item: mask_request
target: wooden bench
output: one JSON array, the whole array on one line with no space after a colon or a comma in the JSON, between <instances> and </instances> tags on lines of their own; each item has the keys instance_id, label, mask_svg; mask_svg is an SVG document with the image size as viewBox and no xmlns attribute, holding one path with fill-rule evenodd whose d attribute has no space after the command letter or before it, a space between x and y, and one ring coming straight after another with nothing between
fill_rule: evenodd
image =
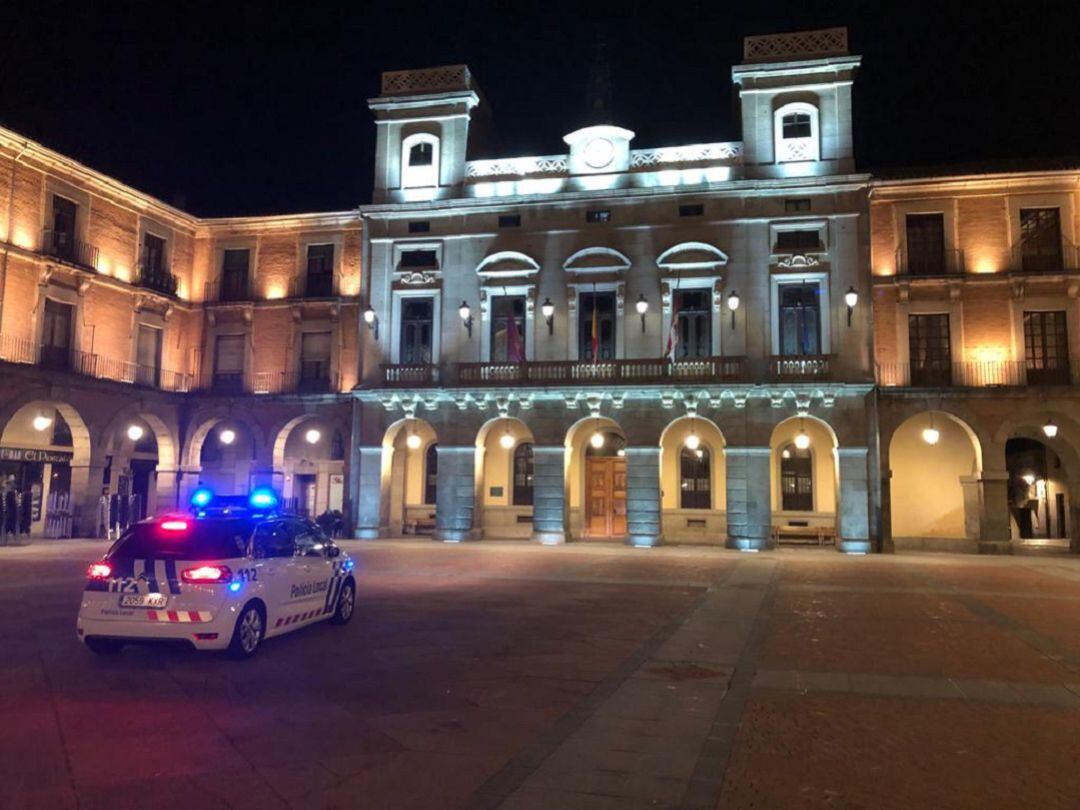
<instances>
[{"instance_id":1,"label":"wooden bench","mask_svg":"<svg viewBox=\"0 0 1080 810\"><path fill-rule=\"evenodd\" d=\"M815 544L819 546L834 545L836 541L836 532L834 527L828 526L798 526L774 524L772 528L772 538L775 545L779 545L786 542L797 545L810 545Z\"/></svg>"},{"instance_id":2,"label":"wooden bench","mask_svg":"<svg viewBox=\"0 0 1080 810\"><path fill-rule=\"evenodd\" d=\"M433 534L436 526L434 517L427 517L427 518L408 520L404 521L402 529L404 534L409 535Z\"/></svg>"}]
</instances>

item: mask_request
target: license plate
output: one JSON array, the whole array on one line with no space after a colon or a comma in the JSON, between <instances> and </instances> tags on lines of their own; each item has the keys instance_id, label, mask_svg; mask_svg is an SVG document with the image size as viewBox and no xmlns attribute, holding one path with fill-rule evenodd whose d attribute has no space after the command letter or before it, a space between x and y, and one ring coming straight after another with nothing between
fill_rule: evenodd
<instances>
[{"instance_id":1,"label":"license plate","mask_svg":"<svg viewBox=\"0 0 1080 810\"><path fill-rule=\"evenodd\" d=\"M158 609L165 608L167 603L167 597L162 594L151 594L147 595L137 594L127 594L120 597L120 607L127 608L149 608Z\"/></svg>"}]
</instances>

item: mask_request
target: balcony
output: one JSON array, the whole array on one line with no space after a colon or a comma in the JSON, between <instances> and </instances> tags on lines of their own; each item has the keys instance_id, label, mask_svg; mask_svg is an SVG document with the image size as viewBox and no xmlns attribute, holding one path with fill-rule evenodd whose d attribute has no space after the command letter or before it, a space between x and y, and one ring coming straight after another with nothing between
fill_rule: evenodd
<instances>
[{"instance_id":1,"label":"balcony","mask_svg":"<svg viewBox=\"0 0 1080 810\"><path fill-rule=\"evenodd\" d=\"M801 355L799 356L774 356L769 359L769 376L776 380L797 382L803 380L814 380L829 379L831 371L830 355Z\"/></svg>"},{"instance_id":2,"label":"balcony","mask_svg":"<svg viewBox=\"0 0 1080 810\"><path fill-rule=\"evenodd\" d=\"M956 249L929 252L923 251L913 253L899 248L895 254L896 275L927 277L959 275L965 273L965 260L963 251Z\"/></svg>"},{"instance_id":3,"label":"balcony","mask_svg":"<svg viewBox=\"0 0 1080 810\"><path fill-rule=\"evenodd\" d=\"M338 294L333 276L328 274L305 274L292 279L289 286L288 297L294 299L317 298L328 298L337 296Z\"/></svg>"},{"instance_id":4,"label":"balcony","mask_svg":"<svg viewBox=\"0 0 1080 810\"><path fill-rule=\"evenodd\" d=\"M324 394L335 393L340 390L340 376L327 372L319 374L306 374L302 372L256 372L252 379L252 393L257 394Z\"/></svg>"},{"instance_id":5,"label":"balcony","mask_svg":"<svg viewBox=\"0 0 1080 810\"><path fill-rule=\"evenodd\" d=\"M45 228L42 232L39 252L46 256L89 271L96 271L98 258L98 248L76 239L69 233Z\"/></svg>"},{"instance_id":6,"label":"balcony","mask_svg":"<svg viewBox=\"0 0 1080 810\"><path fill-rule=\"evenodd\" d=\"M1080 271L1080 249L1075 245L1067 243L1062 244L1058 250L1041 251L1023 243L1018 243L1010 249L1010 269L1014 272L1019 272L1035 274L1050 274Z\"/></svg>"},{"instance_id":7,"label":"balcony","mask_svg":"<svg viewBox=\"0 0 1080 810\"><path fill-rule=\"evenodd\" d=\"M34 366L50 371L174 392L186 392L191 389L192 379L189 374L134 363L93 353L76 350L69 347L48 345L6 335L0 335L0 361L14 364Z\"/></svg>"},{"instance_id":8,"label":"balcony","mask_svg":"<svg viewBox=\"0 0 1080 810\"><path fill-rule=\"evenodd\" d=\"M387 387L418 387L434 385L440 381L439 367L431 364L383 364L381 368L383 385Z\"/></svg>"},{"instance_id":9,"label":"balcony","mask_svg":"<svg viewBox=\"0 0 1080 810\"><path fill-rule=\"evenodd\" d=\"M877 364L877 383L885 387L939 388L964 387L1026 386L1068 385L1072 384L1073 375L1068 364L1057 364L1044 368L1029 367L1025 360L1013 361L975 361L914 365L907 363Z\"/></svg>"},{"instance_id":10,"label":"balcony","mask_svg":"<svg viewBox=\"0 0 1080 810\"><path fill-rule=\"evenodd\" d=\"M154 264L144 259L140 261L138 275L132 282L137 286L157 292L168 296L175 297L178 289L178 278L161 264Z\"/></svg>"},{"instance_id":11,"label":"balcony","mask_svg":"<svg viewBox=\"0 0 1080 810\"><path fill-rule=\"evenodd\" d=\"M237 274L224 276L218 280L204 283L204 302L228 303L249 302L256 300L254 292L249 276Z\"/></svg>"},{"instance_id":12,"label":"balcony","mask_svg":"<svg viewBox=\"0 0 1080 810\"><path fill-rule=\"evenodd\" d=\"M458 384L471 386L502 385L566 385L620 383L664 383L733 381L745 377L745 360L740 357L711 357L707 358L681 360L671 363L666 358L613 360L595 363L580 361L556 361L517 363L476 363L458 364Z\"/></svg>"}]
</instances>

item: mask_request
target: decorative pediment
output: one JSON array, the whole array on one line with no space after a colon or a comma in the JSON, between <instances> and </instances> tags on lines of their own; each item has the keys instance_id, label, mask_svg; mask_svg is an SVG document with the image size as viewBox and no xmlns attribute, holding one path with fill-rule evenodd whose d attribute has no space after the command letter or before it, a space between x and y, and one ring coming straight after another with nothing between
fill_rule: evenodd
<instances>
[{"instance_id":1,"label":"decorative pediment","mask_svg":"<svg viewBox=\"0 0 1080 810\"><path fill-rule=\"evenodd\" d=\"M581 275L621 274L630 267L631 262L624 254L611 248L603 247L588 247L574 253L563 264L564 272Z\"/></svg>"},{"instance_id":2,"label":"decorative pediment","mask_svg":"<svg viewBox=\"0 0 1080 810\"><path fill-rule=\"evenodd\" d=\"M477 275L482 279L499 279L520 278L536 275L540 269L539 264L526 254L514 251L500 251L485 257L476 268Z\"/></svg>"},{"instance_id":3,"label":"decorative pediment","mask_svg":"<svg viewBox=\"0 0 1080 810\"><path fill-rule=\"evenodd\" d=\"M728 259L726 254L714 246L703 242L684 242L670 247L658 256L656 262L658 266L670 272L701 270L713 270L727 265Z\"/></svg>"},{"instance_id":4,"label":"decorative pediment","mask_svg":"<svg viewBox=\"0 0 1080 810\"><path fill-rule=\"evenodd\" d=\"M796 268L815 267L820 264L819 260L816 256L807 254L790 254L781 256L777 263L778 267L789 268Z\"/></svg>"}]
</instances>

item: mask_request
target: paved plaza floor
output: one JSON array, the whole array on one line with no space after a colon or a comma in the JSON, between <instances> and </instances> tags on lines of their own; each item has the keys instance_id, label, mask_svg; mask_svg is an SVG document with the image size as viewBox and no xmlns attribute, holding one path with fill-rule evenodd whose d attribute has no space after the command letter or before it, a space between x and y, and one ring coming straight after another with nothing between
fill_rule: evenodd
<instances>
[{"instance_id":1,"label":"paved plaza floor","mask_svg":"<svg viewBox=\"0 0 1080 810\"><path fill-rule=\"evenodd\" d=\"M250 663L174 649L134 648L108 660L94 657L75 640L74 625L85 566L104 546L85 540L0 549L0 808L201 808L896 808L1075 808L1080 805L1080 558L929 555L846 557L831 551L783 551L755 554L681 548L635 549L606 545L477 544L453 546L424 541L342 544L358 558L360 613L346 629L320 625L268 643Z\"/></svg>"}]
</instances>

